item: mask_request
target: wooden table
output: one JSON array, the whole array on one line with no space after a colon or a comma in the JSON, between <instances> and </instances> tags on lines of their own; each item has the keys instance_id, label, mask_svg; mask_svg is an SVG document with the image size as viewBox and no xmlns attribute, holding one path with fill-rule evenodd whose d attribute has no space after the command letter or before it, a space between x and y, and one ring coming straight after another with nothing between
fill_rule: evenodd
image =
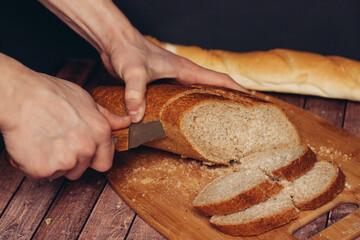
<instances>
[{"instance_id":1,"label":"wooden table","mask_svg":"<svg viewBox=\"0 0 360 240\"><path fill-rule=\"evenodd\" d=\"M78 181L71 181L61 178L53 181L45 180L32 180L23 176L21 172L11 167L4 159L4 148L2 142L0 144L0 239L166 239L146 223L120 199L108 184L103 174L88 170ZM360 103L343 100L336 100L307 96L271 93L271 95L316 114L351 132L360 137ZM56 73L57 77L73 81L90 91L98 85L109 85L117 83L107 73L100 63L92 61L66 61ZM298 237L308 236L334 222L346 214L354 210L354 205L345 205L322 216L299 232Z\"/></svg>"}]
</instances>

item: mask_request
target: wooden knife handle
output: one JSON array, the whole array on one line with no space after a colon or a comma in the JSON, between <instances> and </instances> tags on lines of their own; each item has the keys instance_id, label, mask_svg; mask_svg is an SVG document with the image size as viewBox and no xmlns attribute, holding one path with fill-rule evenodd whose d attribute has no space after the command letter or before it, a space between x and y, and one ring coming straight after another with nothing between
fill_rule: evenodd
<instances>
[{"instance_id":1,"label":"wooden knife handle","mask_svg":"<svg viewBox=\"0 0 360 240\"><path fill-rule=\"evenodd\" d=\"M115 145L115 149L118 151L125 151L129 149L129 128L126 128L124 129L112 131L112 135Z\"/></svg>"}]
</instances>

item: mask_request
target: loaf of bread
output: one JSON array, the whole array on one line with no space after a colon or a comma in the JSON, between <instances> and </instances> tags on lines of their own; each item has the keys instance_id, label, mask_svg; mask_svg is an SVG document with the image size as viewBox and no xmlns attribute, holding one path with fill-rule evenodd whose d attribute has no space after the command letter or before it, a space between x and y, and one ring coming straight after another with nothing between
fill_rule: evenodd
<instances>
[{"instance_id":1,"label":"loaf of bread","mask_svg":"<svg viewBox=\"0 0 360 240\"><path fill-rule=\"evenodd\" d=\"M148 85L146 97L147 105L143 122L160 120L168 137L145 144L149 146L203 161L209 164L228 164L232 160L238 160L257 152L280 148L290 148L300 145L300 139L297 129L289 120L280 107L274 104L244 93L215 87L170 85ZM96 102L117 115L126 115L124 103L124 87L119 86L115 87L97 87L92 94Z\"/></svg>"},{"instance_id":2,"label":"loaf of bread","mask_svg":"<svg viewBox=\"0 0 360 240\"><path fill-rule=\"evenodd\" d=\"M323 97L355 100L360 102L360 62L337 56L323 56L319 54L283 49L277 49L266 51L257 51L244 53L232 52L221 50L206 50L196 46L185 46L162 42L148 36L151 41L175 54L186 58L194 62L203 67L228 74L238 83L244 87L253 90L268 91L314 95Z\"/></svg>"},{"instance_id":3,"label":"loaf of bread","mask_svg":"<svg viewBox=\"0 0 360 240\"><path fill-rule=\"evenodd\" d=\"M291 182L278 193L267 200L251 206L244 210L227 214L215 215L210 218L210 222L218 229L223 232L231 235L248 236L260 234L287 223L296 218L300 210L305 210L314 209L323 205L330 201L339 193L343 190L345 183L345 176L335 164L323 161L315 163L313 168L298 178ZM225 196L214 198L218 202L227 198ZM226 182L217 184L222 185L226 184Z\"/></svg>"}]
</instances>

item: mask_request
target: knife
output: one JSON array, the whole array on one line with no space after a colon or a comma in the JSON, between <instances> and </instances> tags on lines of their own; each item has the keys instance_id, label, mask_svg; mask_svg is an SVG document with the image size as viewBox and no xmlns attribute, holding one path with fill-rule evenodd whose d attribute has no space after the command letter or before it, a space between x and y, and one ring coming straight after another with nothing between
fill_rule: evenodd
<instances>
[{"instance_id":1,"label":"knife","mask_svg":"<svg viewBox=\"0 0 360 240\"><path fill-rule=\"evenodd\" d=\"M115 145L115 149L118 151L125 151L131 148L135 148L145 143L164 138L166 137L166 135L161 122L159 121L153 121L151 122L141 123L135 124L131 124L129 128L122 129L120 130L112 131L112 135Z\"/></svg>"},{"instance_id":2,"label":"knife","mask_svg":"<svg viewBox=\"0 0 360 240\"><path fill-rule=\"evenodd\" d=\"M135 148L147 142L148 142L164 138L166 137L166 135L161 122L159 121L153 121L151 122L141 123L135 124L131 124L129 128L122 129L120 130L116 130L112 131L112 137L115 144L115 149L118 151L125 151L131 148ZM6 158L12 167L19 168L18 164L13 160L6 151Z\"/></svg>"}]
</instances>

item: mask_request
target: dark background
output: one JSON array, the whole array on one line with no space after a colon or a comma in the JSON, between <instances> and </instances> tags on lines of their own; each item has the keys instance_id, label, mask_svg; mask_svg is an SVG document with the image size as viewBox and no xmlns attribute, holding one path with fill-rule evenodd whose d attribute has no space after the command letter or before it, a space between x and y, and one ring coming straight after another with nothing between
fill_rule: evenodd
<instances>
[{"instance_id":1,"label":"dark background","mask_svg":"<svg viewBox=\"0 0 360 240\"><path fill-rule=\"evenodd\" d=\"M115 2L133 24L144 34L151 35L163 41L188 45L196 45L209 49L222 49L240 52L258 50L266 50L274 48L285 48L319 53L325 55L339 55L360 61L360 1L336 1L326 0L320 1L292 0L288 1L282 0L273 1L261 0L250 1L240 0L205 1L188 0L178 1L152 0L117 0ZM23 0L0 1L0 51L20 61L29 67L37 71L50 73L64 61L71 58L92 59L98 59L98 54L92 47L37 1Z\"/></svg>"}]
</instances>

